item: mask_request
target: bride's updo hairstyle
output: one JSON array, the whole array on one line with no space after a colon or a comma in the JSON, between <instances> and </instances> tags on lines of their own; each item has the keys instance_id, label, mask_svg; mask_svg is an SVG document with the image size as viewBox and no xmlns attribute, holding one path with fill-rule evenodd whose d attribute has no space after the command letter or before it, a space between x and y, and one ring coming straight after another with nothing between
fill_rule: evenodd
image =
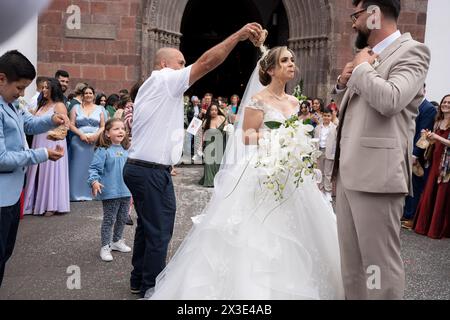
<instances>
[{"instance_id":1,"label":"bride's updo hairstyle","mask_svg":"<svg viewBox=\"0 0 450 320\"><path fill-rule=\"evenodd\" d=\"M259 72L259 79L262 85L267 86L272 82L272 78L268 72L272 69L274 69L279 66L279 62L281 55L284 50L287 50L292 53L293 56L295 56L294 52L290 49L285 46L279 46L271 49L266 53L262 56L265 57L260 60L259 67L260 65Z\"/></svg>"}]
</instances>

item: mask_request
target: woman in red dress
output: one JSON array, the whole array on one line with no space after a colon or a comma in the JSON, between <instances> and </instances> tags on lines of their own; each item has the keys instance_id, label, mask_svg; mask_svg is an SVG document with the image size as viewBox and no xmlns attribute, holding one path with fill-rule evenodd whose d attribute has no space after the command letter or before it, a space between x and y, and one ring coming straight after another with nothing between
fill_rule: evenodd
<instances>
[{"instance_id":1,"label":"woman in red dress","mask_svg":"<svg viewBox=\"0 0 450 320\"><path fill-rule=\"evenodd\" d=\"M430 174L425 189L418 206L416 214L416 221L414 229L416 233L426 235L431 238L438 239L446 237L450 238L450 189L449 185L450 175L450 94L443 98L438 113L434 130L434 133L428 132L428 137L430 141L434 142L434 150L432 154Z\"/></svg>"}]
</instances>

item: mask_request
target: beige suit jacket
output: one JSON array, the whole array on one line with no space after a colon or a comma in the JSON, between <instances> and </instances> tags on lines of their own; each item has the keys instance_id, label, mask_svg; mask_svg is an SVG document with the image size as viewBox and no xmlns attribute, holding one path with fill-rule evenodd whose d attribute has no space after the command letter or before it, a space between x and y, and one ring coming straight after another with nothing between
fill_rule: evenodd
<instances>
[{"instance_id":1,"label":"beige suit jacket","mask_svg":"<svg viewBox=\"0 0 450 320\"><path fill-rule=\"evenodd\" d=\"M326 159L330 160L334 160L335 156L336 146L336 142L337 128L335 124L331 123L330 124L330 131L326 142L325 155ZM320 139L321 132L322 128L322 125L317 125L314 132L315 138Z\"/></svg>"},{"instance_id":2,"label":"beige suit jacket","mask_svg":"<svg viewBox=\"0 0 450 320\"><path fill-rule=\"evenodd\" d=\"M413 140L415 129L415 119L418 113L418 108L423 99L422 89L427 75L430 61L430 51L425 45L413 40L410 34L405 33L381 53L374 65L364 64L358 67L352 75L347 85L347 90L336 98L341 101L341 109L340 124L338 130L334 177L339 172L344 187L350 190L374 193L412 193L412 162Z\"/></svg>"}]
</instances>

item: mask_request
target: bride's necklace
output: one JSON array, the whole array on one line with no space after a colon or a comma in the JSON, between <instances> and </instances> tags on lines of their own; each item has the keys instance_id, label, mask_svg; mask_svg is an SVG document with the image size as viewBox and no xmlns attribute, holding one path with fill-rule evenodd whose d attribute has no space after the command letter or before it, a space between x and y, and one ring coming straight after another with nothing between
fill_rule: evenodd
<instances>
[{"instance_id":1,"label":"bride's necklace","mask_svg":"<svg viewBox=\"0 0 450 320\"><path fill-rule=\"evenodd\" d=\"M268 88L267 89L268 91L276 100L281 101L285 100L286 94L285 94L282 96L281 97L277 95Z\"/></svg>"}]
</instances>

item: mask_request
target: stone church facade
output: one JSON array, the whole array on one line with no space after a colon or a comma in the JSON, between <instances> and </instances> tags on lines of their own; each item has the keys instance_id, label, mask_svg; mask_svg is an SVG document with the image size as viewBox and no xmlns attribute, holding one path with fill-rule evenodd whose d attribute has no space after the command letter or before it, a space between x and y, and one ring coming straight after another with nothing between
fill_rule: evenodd
<instances>
[{"instance_id":1,"label":"stone church facade","mask_svg":"<svg viewBox=\"0 0 450 320\"><path fill-rule=\"evenodd\" d=\"M180 48L183 40L183 19L187 19L187 7L196 2L197 8L201 0L55 0L52 4L39 18L38 51L38 74L50 76L58 69L64 69L70 72L72 88L79 81L85 81L108 94L124 88L130 88L137 79L146 77L152 72L152 61L156 51L165 46ZM296 83L302 78L305 93L312 96L328 97L329 90L343 66L352 59L354 37L349 16L353 11L352 0L239 0L252 14L252 19L266 26L276 21L273 14L278 7L284 12L281 17L285 24L280 32L285 35L280 43L275 44L288 45L295 53L300 70ZM402 14L399 21L401 32L411 32L412 36L419 41L424 42L428 0L402 0ZM80 28L71 28L68 22L73 20L73 13L68 9L72 4L80 8ZM239 15L239 6L230 10L231 13ZM201 16L197 19L208 19ZM217 2L229 0L214 0Z\"/></svg>"}]
</instances>

